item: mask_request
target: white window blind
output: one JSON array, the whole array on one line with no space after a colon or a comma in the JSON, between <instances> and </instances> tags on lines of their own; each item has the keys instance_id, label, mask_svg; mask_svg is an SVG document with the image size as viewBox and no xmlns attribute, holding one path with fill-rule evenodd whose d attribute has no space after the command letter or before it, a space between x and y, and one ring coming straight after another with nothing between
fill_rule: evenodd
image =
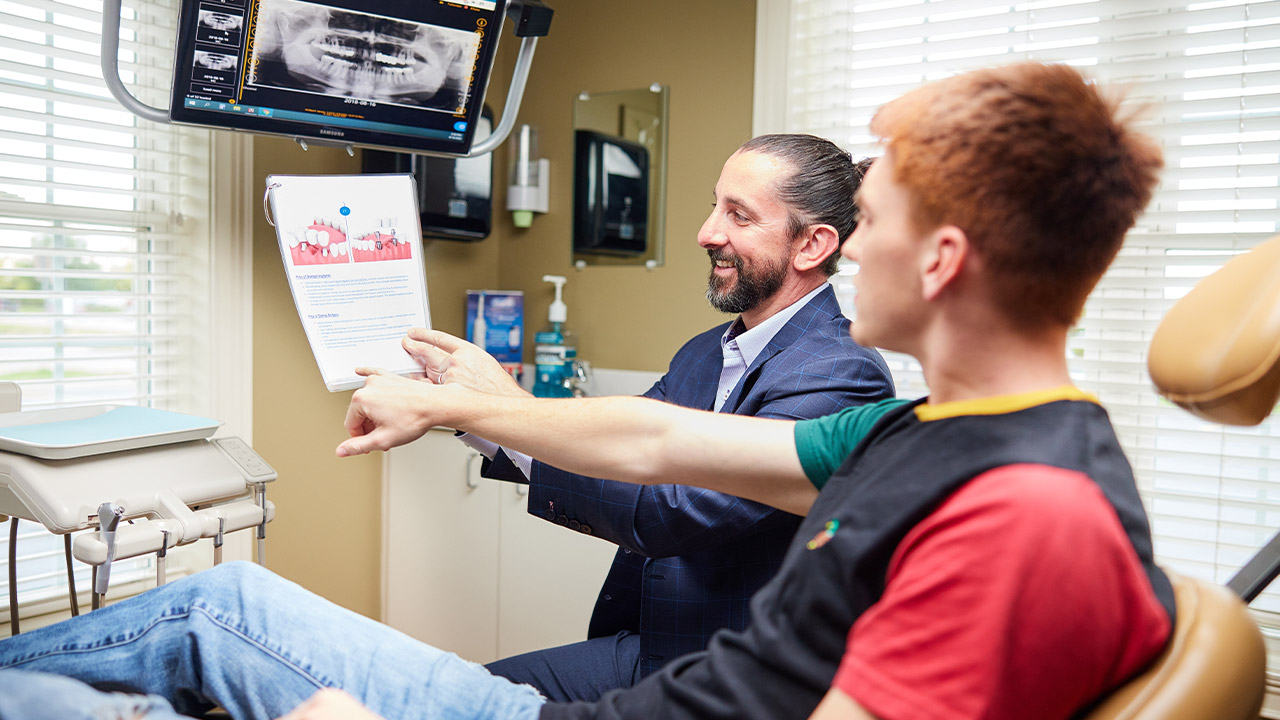
<instances>
[{"instance_id":1,"label":"white window blind","mask_svg":"<svg viewBox=\"0 0 1280 720\"><path fill-rule=\"evenodd\" d=\"M1280 527L1280 424L1275 415L1257 428L1224 428L1194 418L1156 397L1146 372L1146 347L1162 314L1201 277L1277 232L1280 165L1280 1L1040 0L1001 3L988 0L761 0L773 15L780 38L763 31L762 46L782 49L770 61L786 64L780 97L770 99L785 104L783 131L823 134L860 156L879 153L867 127L875 108L922 83L967 70L1025 59L1067 62L1110 84L1128 86L1131 102L1151 103L1153 111L1142 127L1162 143L1167 166L1154 199L1128 238L1121 255L1088 301L1086 312L1069 343L1070 369L1080 386L1098 394L1112 416L1151 515L1159 562L1186 574L1224 582ZM891 355L901 396L914 397L926 392L913 359ZM1280 626L1280 587L1274 587L1253 605L1274 628Z\"/></svg>"},{"instance_id":2,"label":"white window blind","mask_svg":"<svg viewBox=\"0 0 1280 720\"><path fill-rule=\"evenodd\" d=\"M20 383L24 409L110 403L199 411L196 353L207 351L207 324L196 311L209 303L206 265L210 162L208 132L141 121L122 108L106 91L99 65L101 2L96 0L0 0L0 379ZM152 105L167 106L178 0L126 3L121 29L121 77L137 97ZM62 541L27 523L19 544L20 585L29 600L63 587ZM123 581L145 570L146 560L116 567L112 578ZM7 565L7 526L0 541Z\"/></svg>"}]
</instances>

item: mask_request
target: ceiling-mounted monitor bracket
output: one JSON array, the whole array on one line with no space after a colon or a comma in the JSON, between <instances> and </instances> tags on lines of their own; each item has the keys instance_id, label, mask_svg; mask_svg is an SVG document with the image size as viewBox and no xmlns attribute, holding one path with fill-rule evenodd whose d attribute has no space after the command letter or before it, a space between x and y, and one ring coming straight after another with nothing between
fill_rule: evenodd
<instances>
[{"instance_id":1,"label":"ceiling-mounted monitor bracket","mask_svg":"<svg viewBox=\"0 0 1280 720\"><path fill-rule=\"evenodd\" d=\"M506 17L512 24L514 35L522 39L502 115L492 133L472 146L466 156L470 157L489 153L504 142L512 129L522 100L538 37L548 35L553 10L540 0L507 0ZM104 0L101 39L101 66L107 89L124 107L137 116L156 123L171 123L169 108L158 108L145 104L130 93L120 78L119 65L119 46L122 0ZM309 144L331 144L347 148L350 153L350 143L325 143L314 138L305 139L295 138L304 149Z\"/></svg>"}]
</instances>

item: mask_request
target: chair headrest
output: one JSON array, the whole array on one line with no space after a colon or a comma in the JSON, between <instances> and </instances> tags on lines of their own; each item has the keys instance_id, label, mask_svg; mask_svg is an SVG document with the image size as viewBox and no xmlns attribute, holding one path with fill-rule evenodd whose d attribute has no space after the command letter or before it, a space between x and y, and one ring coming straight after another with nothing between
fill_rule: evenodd
<instances>
[{"instance_id":1,"label":"chair headrest","mask_svg":"<svg viewBox=\"0 0 1280 720\"><path fill-rule=\"evenodd\" d=\"M1256 425L1269 416L1280 399L1280 235L1227 262L1223 267L1200 282L1171 308L1159 325L1150 345L1148 368L1157 390L1172 402L1207 420L1232 425Z\"/></svg>"}]
</instances>

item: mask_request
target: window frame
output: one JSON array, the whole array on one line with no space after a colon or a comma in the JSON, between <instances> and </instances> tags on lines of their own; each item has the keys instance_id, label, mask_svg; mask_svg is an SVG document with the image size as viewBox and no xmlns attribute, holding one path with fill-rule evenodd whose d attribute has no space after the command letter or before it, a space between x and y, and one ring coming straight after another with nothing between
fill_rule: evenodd
<instances>
[{"instance_id":1,"label":"window frame","mask_svg":"<svg viewBox=\"0 0 1280 720\"><path fill-rule=\"evenodd\" d=\"M196 169L183 191L209 194L208 217L195 219L204 225L194 231L201 238L188 260L205 268L200 272L203 296L209 300L193 307L192 358L191 376L195 378L191 406L181 410L220 419L223 423L216 436L239 436L252 444L252 403L253 237L255 204L253 198L253 141L247 134L213 130L209 135L209 164ZM167 565L170 578L209 567L213 555L204 542L171 551ZM55 597L35 597L19 603L24 623L39 625L65 615L66 601ZM228 535L222 552L225 560L252 558L252 540L246 532ZM168 83L167 77L148 64L138 68L140 79L145 78L144 99L164 95L157 87ZM155 583L144 576L112 589L115 597L142 591ZM48 12L70 12L82 20L93 15L92 11L51 2ZM170 25L150 28L146 32L171 32ZM7 602L0 613L0 622L9 619ZM56 161L49 157L44 164L46 172ZM8 526L4 525L3 545L7 546ZM139 27L139 21L125 22L126 27ZM78 590L87 591L88 583L78 585Z\"/></svg>"}]
</instances>

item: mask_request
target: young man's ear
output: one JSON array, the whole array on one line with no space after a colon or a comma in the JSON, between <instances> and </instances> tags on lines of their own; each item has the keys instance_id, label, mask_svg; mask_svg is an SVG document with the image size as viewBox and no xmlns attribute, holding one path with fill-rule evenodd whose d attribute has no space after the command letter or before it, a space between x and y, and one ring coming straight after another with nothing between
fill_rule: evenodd
<instances>
[{"instance_id":1,"label":"young man's ear","mask_svg":"<svg viewBox=\"0 0 1280 720\"><path fill-rule=\"evenodd\" d=\"M831 254L839 251L839 235L833 226L826 224L816 224L807 227L802 234L792 262L795 268L802 273L822 265Z\"/></svg>"},{"instance_id":2,"label":"young man's ear","mask_svg":"<svg viewBox=\"0 0 1280 720\"><path fill-rule=\"evenodd\" d=\"M943 225L934 230L928 237L921 259L921 289L926 300L933 300L955 281L967 262L971 249L966 235L962 229L953 225Z\"/></svg>"}]
</instances>

